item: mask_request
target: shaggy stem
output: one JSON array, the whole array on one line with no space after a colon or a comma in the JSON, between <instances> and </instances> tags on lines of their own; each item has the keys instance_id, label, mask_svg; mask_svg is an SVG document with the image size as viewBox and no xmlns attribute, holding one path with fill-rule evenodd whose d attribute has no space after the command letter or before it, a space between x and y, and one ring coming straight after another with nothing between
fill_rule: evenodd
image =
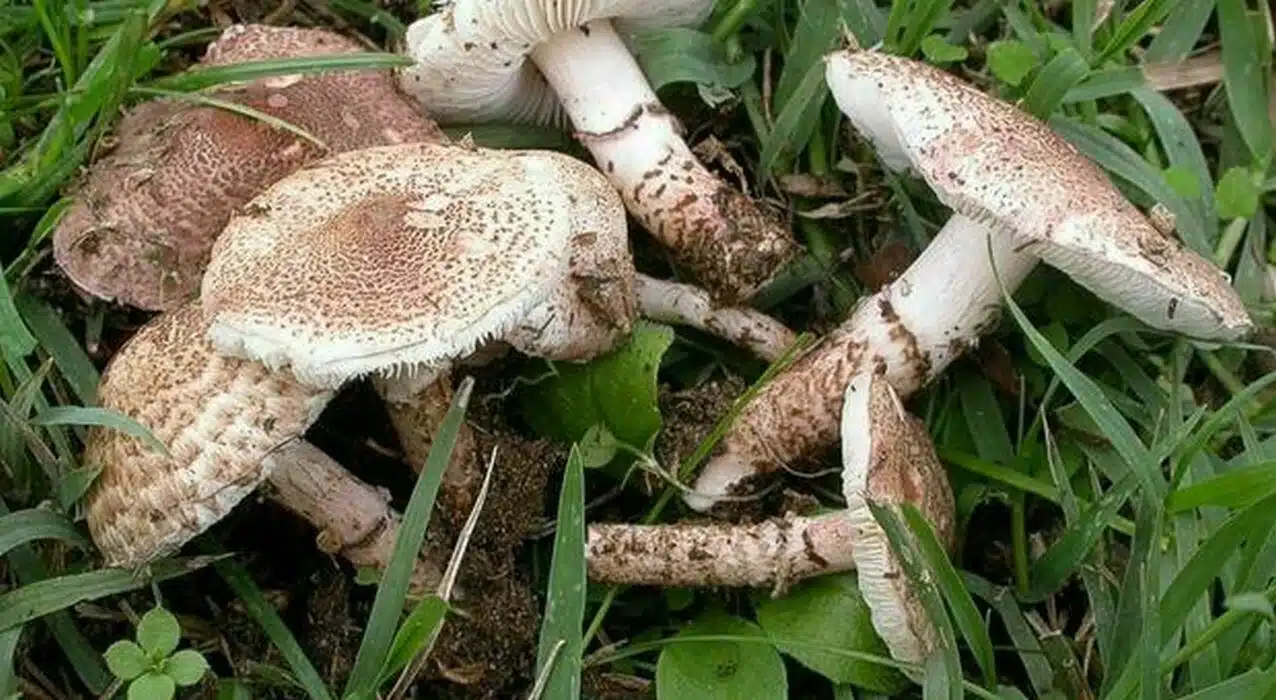
<instances>
[{"instance_id":1,"label":"shaggy stem","mask_svg":"<svg viewBox=\"0 0 1276 700\"><path fill-rule=\"evenodd\" d=\"M533 50L532 59L558 95L575 128L577 136L622 196L629 211L671 252L676 262L690 270L715 297L727 304L745 300L774 276L779 267L797 255L798 246L780 220L706 170L679 134L679 125L654 93L633 57L607 20L599 20L556 35Z\"/></svg>"},{"instance_id":2,"label":"shaggy stem","mask_svg":"<svg viewBox=\"0 0 1276 700\"><path fill-rule=\"evenodd\" d=\"M389 506L388 497L374 487L357 479L319 449L305 441L297 440L282 447L267 458L267 468L272 470L269 480L271 498L318 529L317 544L322 551L343 557L356 567L372 567L383 571L389 564L398 530L401 515ZM411 590L415 596L427 594L435 589L443 577L440 564L421 555L417 561L412 580Z\"/></svg>"},{"instance_id":3,"label":"shaggy stem","mask_svg":"<svg viewBox=\"0 0 1276 700\"><path fill-rule=\"evenodd\" d=\"M639 274L636 279L635 288L639 313L648 318L662 322L689 326L720 337L734 344L747 349L768 362L776 361L796 339L796 335L779 321L759 311L746 307L724 307L716 305L708 293L699 287L662 280Z\"/></svg>"},{"instance_id":4,"label":"shaggy stem","mask_svg":"<svg viewBox=\"0 0 1276 700\"><path fill-rule=\"evenodd\" d=\"M743 410L721 443L719 454L709 461L685 499L690 507L703 511L716 505L721 497L736 491L747 479L787 467L836 445L843 393L850 378L867 365L882 373L902 398L928 383L969 347L991 326L1000 311L1000 291L988 260L990 249L1006 288L1015 290L1037 263L1037 257L1016 251L1013 237L954 214L930 244L900 277L857 305L850 318L765 387Z\"/></svg>"},{"instance_id":5,"label":"shaggy stem","mask_svg":"<svg viewBox=\"0 0 1276 700\"><path fill-rule=\"evenodd\" d=\"M587 563L589 579L601 583L663 586L731 586L770 587L780 593L794 582L817 575L856 568L852 556L854 533L844 511L838 511L814 517L787 516L747 525L717 523L662 525L606 524L589 525L587 536Z\"/></svg>"}]
</instances>

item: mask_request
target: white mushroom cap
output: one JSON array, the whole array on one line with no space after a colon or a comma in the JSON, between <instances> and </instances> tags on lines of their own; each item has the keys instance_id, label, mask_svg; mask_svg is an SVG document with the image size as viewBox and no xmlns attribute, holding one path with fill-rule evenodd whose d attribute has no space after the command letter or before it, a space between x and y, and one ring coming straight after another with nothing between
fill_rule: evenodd
<instances>
[{"instance_id":1,"label":"white mushroom cap","mask_svg":"<svg viewBox=\"0 0 1276 700\"><path fill-rule=\"evenodd\" d=\"M204 338L205 326L198 305L193 302L158 316L145 326L114 356L99 384L100 405L121 412L145 426L168 450L170 457L125 433L97 426L89 429L83 464L103 470L87 496L87 522L94 539L111 566L136 566L170 553L217 522L268 477L275 461L267 459L277 448L302 436L330 400L332 393L305 388L286 376L269 373L263 365L218 355Z\"/></svg>"},{"instance_id":2,"label":"white mushroom cap","mask_svg":"<svg viewBox=\"0 0 1276 700\"><path fill-rule=\"evenodd\" d=\"M712 8L712 0L456 0L442 4L439 10L410 24L405 40L408 52L418 63L400 72L403 90L417 97L441 123L458 123L500 120L562 125L567 121L557 96L528 58L537 45L561 31L573 29L595 20L611 19L622 35L640 28L694 26L704 22Z\"/></svg>"},{"instance_id":3,"label":"white mushroom cap","mask_svg":"<svg viewBox=\"0 0 1276 700\"><path fill-rule=\"evenodd\" d=\"M867 505L870 501L884 506L906 503L916 506L950 550L954 536L955 500L924 423L907 412L887 381L875 372L867 371L857 374L846 386L841 429L843 468L843 489L854 538L853 555L861 589L875 628L895 659L916 663L922 662L938 645L937 633L886 535Z\"/></svg>"},{"instance_id":4,"label":"white mushroom cap","mask_svg":"<svg viewBox=\"0 0 1276 700\"><path fill-rule=\"evenodd\" d=\"M932 187L941 202L969 218L1013 235L1024 251L1037 255L1107 301L1154 327L1204 339L1227 340L1241 338L1254 324L1222 271L1157 228L1115 188L1102 171L1044 123L950 75L925 63L872 51L845 50L827 56L826 79L839 107L873 144L889 168L914 170Z\"/></svg>"},{"instance_id":5,"label":"white mushroom cap","mask_svg":"<svg viewBox=\"0 0 1276 700\"><path fill-rule=\"evenodd\" d=\"M221 352L259 360L274 368L289 365L300 381L332 388L355 376L439 365L472 352L480 342L506 333L543 301L566 275L572 231L571 183L564 181L556 162L569 157L549 152L507 152L428 144L406 144L363 150L331 158L290 175L250 202L219 237L202 286L203 307L210 319L212 341Z\"/></svg>"}]
</instances>

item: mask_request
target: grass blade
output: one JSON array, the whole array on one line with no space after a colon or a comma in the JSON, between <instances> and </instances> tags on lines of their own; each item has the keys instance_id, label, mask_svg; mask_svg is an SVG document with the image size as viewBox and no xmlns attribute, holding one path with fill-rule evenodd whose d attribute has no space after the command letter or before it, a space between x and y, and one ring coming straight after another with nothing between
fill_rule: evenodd
<instances>
[{"instance_id":1,"label":"grass blade","mask_svg":"<svg viewBox=\"0 0 1276 700\"><path fill-rule=\"evenodd\" d=\"M1224 68L1223 81L1230 109L1237 128L1256 162L1265 167L1270 161L1272 149L1272 128L1268 114L1268 94L1270 81L1271 47L1261 48L1257 32L1264 28L1248 10L1246 0L1217 0L1218 22L1222 45L1222 57Z\"/></svg>"},{"instance_id":2,"label":"grass blade","mask_svg":"<svg viewBox=\"0 0 1276 700\"><path fill-rule=\"evenodd\" d=\"M390 562L381 579L365 631L345 691L346 697L376 698L379 671L384 665L392 646L398 620L405 602L415 561L421 548L443 474L450 460L474 384L473 378L467 376L459 385L421 471L403 517Z\"/></svg>"},{"instance_id":3,"label":"grass blade","mask_svg":"<svg viewBox=\"0 0 1276 700\"><path fill-rule=\"evenodd\" d=\"M43 349L52 357L60 373L80 401L87 406L95 405L99 374L82 347L54 309L41 299L25 294L21 294L15 299L18 310Z\"/></svg>"},{"instance_id":4,"label":"grass blade","mask_svg":"<svg viewBox=\"0 0 1276 700\"><path fill-rule=\"evenodd\" d=\"M81 546L88 547L88 541L64 515L40 508L31 508L0 516L0 555L4 555L17 546L41 539L59 539Z\"/></svg>"},{"instance_id":5,"label":"grass blade","mask_svg":"<svg viewBox=\"0 0 1276 700\"><path fill-rule=\"evenodd\" d=\"M128 569L106 568L79 574L73 574L37 581L0 595L0 631L15 627L79 603L133 590L190 573L212 563L213 557L193 557L181 559L166 559L151 565L148 571L138 575Z\"/></svg>"},{"instance_id":6,"label":"grass blade","mask_svg":"<svg viewBox=\"0 0 1276 700\"><path fill-rule=\"evenodd\" d=\"M913 504L903 504L902 514L915 539L922 562L933 577L949 608L956 623L982 670L986 687L995 688L997 678L993 648L982 618L961 578L949 559L932 526Z\"/></svg>"},{"instance_id":7,"label":"grass blade","mask_svg":"<svg viewBox=\"0 0 1276 700\"><path fill-rule=\"evenodd\" d=\"M1276 460L1230 470L1207 480L1179 489L1170 495L1167 504L1167 512L1174 514L1207 506L1239 509L1247 507L1276 493Z\"/></svg>"},{"instance_id":8,"label":"grass blade","mask_svg":"<svg viewBox=\"0 0 1276 700\"><path fill-rule=\"evenodd\" d=\"M406 67L412 65L412 58L403 55L374 52L360 52L275 59L196 68L183 73L159 79L140 87L151 89L178 92L188 92L231 82L249 81L271 76L314 73L338 70L380 70Z\"/></svg>"},{"instance_id":9,"label":"grass blade","mask_svg":"<svg viewBox=\"0 0 1276 700\"><path fill-rule=\"evenodd\" d=\"M0 268L0 352L12 358L19 358L24 357L34 351L37 342L35 338L28 330L16 308L2 270Z\"/></svg>"},{"instance_id":10,"label":"grass blade","mask_svg":"<svg viewBox=\"0 0 1276 700\"><path fill-rule=\"evenodd\" d=\"M265 597L245 569L232 559L223 559L214 563L214 569L243 604L247 613L254 619L290 667L295 681L313 700L333 700L320 675L308 658L284 621L274 607Z\"/></svg>"},{"instance_id":11,"label":"grass blade","mask_svg":"<svg viewBox=\"0 0 1276 700\"><path fill-rule=\"evenodd\" d=\"M1085 79L1090 73L1089 65L1079 52L1070 48L1057 54L1039 72L1024 97L1023 108L1039 118L1043 118L1054 112L1071 90Z\"/></svg>"},{"instance_id":12,"label":"grass blade","mask_svg":"<svg viewBox=\"0 0 1276 700\"><path fill-rule=\"evenodd\" d=\"M584 499L584 467L578 448L574 445L569 455L559 499L555 542L552 556L545 613L540 632L536 665L538 677L545 673L548 665L552 663L542 697L569 700L579 699L583 648L582 628L584 620L586 594Z\"/></svg>"},{"instance_id":13,"label":"grass blade","mask_svg":"<svg viewBox=\"0 0 1276 700\"><path fill-rule=\"evenodd\" d=\"M998 272L998 284L1001 288L1004 302L1020 328L1034 348L1046 359L1051 368L1083 407L1136 476L1149 494L1159 499L1164 497L1167 489L1165 479L1153 461L1150 453L1123 417L1114 407L1094 381L1078 370L1035 328L1002 284Z\"/></svg>"},{"instance_id":14,"label":"grass blade","mask_svg":"<svg viewBox=\"0 0 1276 700\"><path fill-rule=\"evenodd\" d=\"M112 429L140 439L154 449L163 454L168 455L167 447L154 436L150 430L130 417L112 409L77 406L55 406L44 411L30 419L30 425L48 426L69 425L98 426Z\"/></svg>"}]
</instances>

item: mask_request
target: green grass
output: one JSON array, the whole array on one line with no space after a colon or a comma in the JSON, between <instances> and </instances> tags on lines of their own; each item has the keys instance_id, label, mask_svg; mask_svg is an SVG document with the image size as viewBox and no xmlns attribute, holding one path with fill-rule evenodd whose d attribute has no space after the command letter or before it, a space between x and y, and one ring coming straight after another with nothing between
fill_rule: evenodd
<instances>
[{"instance_id":1,"label":"green grass","mask_svg":"<svg viewBox=\"0 0 1276 700\"><path fill-rule=\"evenodd\" d=\"M880 514L915 575L932 573L922 599L950 646L913 673L924 682L890 689L898 697L1276 698L1276 377L1270 346L1205 347L1149 330L1108 308L1052 271L1042 269L1016 293L998 330L909 407L925 419L952 480L959 507L958 550L948 557L914 512ZM801 331L838 321L865 290L852 269L891 241L919 250L947 216L923 186L884 174L868 148L848 134L823 82L822 56L850 33L859 44L930 60L1039 116L1101 166L1140 207L1165 206L1185 244L1227 269L1259 325L1273 325L1276 305L1261 296L1266 265L1276 263L1270 5L1242 0L1077 0L1061 3L1005 0L720 0L706 27L642 36L640 63L693 134L716 133L758 187L805 213L836 200L782 195L779 176L798 174L836 181L851 195L875 189L889 200L880 210L822 219L795 217L795 232L811 252L801 269L763 295L766 308ZM395 65L394 56L332 57L183 71L216 31L194 2L151 0L0 2L0 539L0 697L52 683L44 692L103 694L112 682L100 654L130 628L95 623L78 603L118 608L121 594L236 600L272 646L278 691L251 678L222 688L288 697L370 697L393 680L381 674L396 646L410 556L423 536L437 483L423 478L409 503L396 563L356 622L368 632L343 686L331 686L248 568L236 558L174 557L137 573L95 568L78 503L92 477L78 465L84 426L97 423L136 432L136 425L93 408L104 336L119 330L120 317L49 294L48 233L68 202L60 196L126 105L161 94L211 104L199 91L225 82L298 71ZM556 547L530 547L549 610L536 663L546 697L574 697L583 673L601 670L651 681L663 700L697 697L697 660L714 665L719 693L745 688L779 697L862 697L865 668L907 667L882 657L880 648L833 645L844 619L776 634L757 613L765 593L583 587L579 529L585 504L624 477L614 469L584 469L574 458L560 497ZM681 331L660 362L659 381L680 388L714 373L735 372L756 386L773 374L723 345ZM344 0L306 18L389 38L400 36L411 15ZM1200 55L1219 56L1222 81L1168 94L1147 83L1143 67ZM483 145L580 151L555 131L492 124L473 132ZM672 486L652 504L631 496L613 513L637 522L679 518ZM828 609L855 610L853 576L802 597ZM733 418L728 413L708 441L675 472L684 482ZM441 608L418 608L414 625L465 624ZM809 484L819 493L837 492L835 478ZM217 650L207 654L217 669L229 668Z\"/></svg>"}]
</instances>

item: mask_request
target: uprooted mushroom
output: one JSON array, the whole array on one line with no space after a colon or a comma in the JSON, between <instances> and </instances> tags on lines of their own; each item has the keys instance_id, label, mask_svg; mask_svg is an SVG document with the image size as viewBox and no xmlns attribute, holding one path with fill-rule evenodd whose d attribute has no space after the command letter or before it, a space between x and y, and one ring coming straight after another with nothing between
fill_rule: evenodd
<instances>
[{"instance_id":1,"label":"uprooted mushroom","mask_svg":"<svg viewBox=\"0 0 1276 700\"><path fill-rule=\"evenodd\" d=\"M599 582L667 586L771 586L778 596L793 581L838 571L855 570L874 625L896 660L921 663L937 645L935 632L883 529L873 516L868 503L888 506L915 505L950 550L955 536L955 500L943 467L936 455L925 425L906 411L895 391L880 374L863 369L846 384L841 415L842 489L848 506L842 510L814 516L786 516L754 524L673 524L659 525L595 524L588 527L587 564L590 578Z\"/></svg>"},{"instance_id":2,"label":"uprooted mushroom","mask_svg":"<svg viewBox=\"0 0 1276 700\"><path fill-rule=\"evenodd\" d=\"M1154 327L1209 341L1236 340L1251 332L1254 324L1223 272L1158 228L1115 188L1100 169L1039 120L930 65L873 51L845 50L826 56L826 78L836 102L858 131L872 142L887 168L916 171L954 213L932 242L898 279L860 302L848 319L768 384L743 410L684 500L699 511L709 509L750 480L834 446L838 421L840 388L864 367L883 373L900 394L906 396L928 383L993 324L1000 310L1000 292L990 256L1007 291L1013 291L1040 260L1058 269L1106 301Z\"/></svg>"},{"instance_id":3,"label":"uprooted mushroom","mask_svg":"<svg viewBox=\"0 0 1276 700\"><path fill-rule=\"evenodd\" d=\"M751 296L801 250L780 218L709 172L685 144L675 117L662 105L612 23L624 29L647 26L687 26L703 22L713 4L704 0L667 0L658 2L560 3L543 0L458 0L410 25L406 40L407 51L417 63L401 73L401 85L446 123L503 119L540 122L559 121L563 112L571 119L576 135L623 197L627 208L720 303L737 304Z\"/></svg>"},{"instance_id":4,"label":"uprooted mushroom","mask_svg":"<svg viewBox=\"0 0 1276 700\"><path fill-rule=\"evenodd\" d=\"M221 87L208 95L289 122L319 140L325 147L269 123L225 109L166 99L142 103L125 114L114 132L114 148L94 162L75 191L73 202L52 233L56 260L75 286L92 296L150 310L171 309L194 296L213 241L233 212L269 184L322 155L377 145L444 138L442 133L420 108L399 91L390 72L362 70L276 76ZM364 49L345 37L324 30L235 24L208 47L201 65L216 66L269 59L359 52Z\"/></svg>"},{"instance_id":5,"label":"uprooted mushroom","mask_svg":"<svg viewBox=\"0 0 1276 700\"><path fill-rule=\"evenodd\" d=\"M400 517L388 504L388 496L357 479L302 436L330 400L332 392L304 387L284 374L272 373L260 364L217 354L206 338L206 324L197 303L189 303L153 318L115 355L102 376L99 391L101 406L123 413L148 429L164 450L125 432L94 426L88 431L83 464L102 471L87 496L87 526L110 566L138 567L172 552L219 521L262 484L269 497L319 529L317 542L323 551L341 556L356 566L382 569L389 564ZM431 593L441 579L442 553L418 557L411 588L415 596Z\"/></svg>"}]
</instances>

